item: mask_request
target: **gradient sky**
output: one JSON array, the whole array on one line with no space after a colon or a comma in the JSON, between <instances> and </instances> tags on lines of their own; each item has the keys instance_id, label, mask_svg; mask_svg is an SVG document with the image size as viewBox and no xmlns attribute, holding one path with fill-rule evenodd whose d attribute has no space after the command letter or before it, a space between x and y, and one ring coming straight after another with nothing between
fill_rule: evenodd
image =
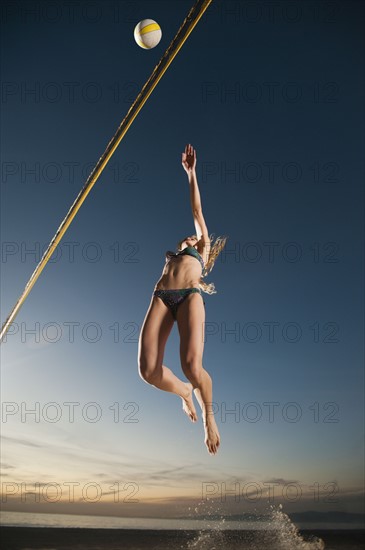
<instances>
[{"instance_id":1,"label":"gradient sky","mask_svg":"<svg viewBox=\"0 0 365 550\"><path fill-rule=\"evenodd\" d=\"M282 1L268 2L215 1L207 11L149 99L86 200L21 309L2 349L2 462L7 509L163 517L185 515L189 506L208 494L217 499L235 483L241 499L223 504L234 514L268 506L266 487L275 482L275 503L283 503L284 510L360 512L363 493L363 225L364 141L363 2ZM7 317L64 216L138 93L163 54L192 5L192 0L63 2L4 2L2 37L1 322ZM178 240L194 231L186 176L181 166L181 152L188 141L197 149L197 171L208 232L230 237L208 280L216 283L217 295L205 296L206 312L204 365L213 377L215 404L222 442L218 456L210 457L204 447L202 423L192 425L181 411L180 399L143 383L137 372L137 339L155 283L163 268L165 250L174 249ZM161 44L149 52L137 47L132 34L137 21L152 17L162 26ZM61 500L51 504L51 493L20 503L21 483L62 486ZM165 364L180 374L177 329L175 325L166 349ZM70 504L66 487L75 482L75 504ZM114 483L119 483L119 503L112 502ZM90 505L97 486L104 496Z\"/></svg>"}]
</instances>

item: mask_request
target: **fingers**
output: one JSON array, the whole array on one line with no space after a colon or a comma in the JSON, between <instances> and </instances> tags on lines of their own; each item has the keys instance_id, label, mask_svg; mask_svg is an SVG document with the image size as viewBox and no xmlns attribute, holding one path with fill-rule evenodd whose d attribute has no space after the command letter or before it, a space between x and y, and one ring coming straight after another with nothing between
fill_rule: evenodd
<instances>
[{"instance_id":1,"label":"fingers","mask_svg":"<svg viewBox=\"0 0 365 550\"><path fill-rule=\"evenodd\" d=\"M188 143L185 147L185 150L182 154L182 163L186 163L193 168L195 168L196 163L197 159L196 152L192 145Z\"/></svg>"},{"instance_id":2,"label":"fingers","mask_svg":"<svg viewBox=\"0 0 365 550\"><path fill-rule=\"evenodd\" d=\"M187 144L185 148L185 154L190 155L194 155L195 157L196 152L191 144Z\"/></svg>"}]
</instances>

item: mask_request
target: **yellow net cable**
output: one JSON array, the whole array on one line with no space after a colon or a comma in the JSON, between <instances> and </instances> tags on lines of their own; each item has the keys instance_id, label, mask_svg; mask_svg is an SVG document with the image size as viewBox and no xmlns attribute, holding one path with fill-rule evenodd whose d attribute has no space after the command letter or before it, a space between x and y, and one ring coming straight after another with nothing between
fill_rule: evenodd
<instances>
[{"instance_id":1,"label":"yellow net cable","mask_svg":"<svg viewBox=\"0 0 365 550\"><path fill-rule=\"evenodd\" d=\"M117 131L107 146L105 151L100 158L58 229L41 259L26 285L24 290L1 328L0 341L2 341L8 329L45 266L77 213L83 202L102 172L141 109L171 63L210 4L213 0L197 0L191 9L177 33L158 64L145 84L120 125Z\"/></svg>"}]
</instances>

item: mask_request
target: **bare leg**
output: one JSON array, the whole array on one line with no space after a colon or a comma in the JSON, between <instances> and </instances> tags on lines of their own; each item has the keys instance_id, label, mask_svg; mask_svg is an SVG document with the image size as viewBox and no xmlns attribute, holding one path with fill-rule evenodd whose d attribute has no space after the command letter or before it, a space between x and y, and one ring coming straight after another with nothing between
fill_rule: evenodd
<instances>
[{"instance_id":1,"label":"bare leg","mask_svg":"<svg viewBox=\"0 0 365 550\"><path fill-rule=\"evenodd\" d=\"M192 396L193 387L190 382L185 383L181 380L166 366L162 365L162 367L157 370L155 374L150 376L146 381L157 388L161 390L176 394L182 398L182 403L183 409L192 422L197 422L197 416Z\"/></svg>"},{"instance_id":2,"label":"bare leg","mask_svg":"<svg viewBox=\"0 0 365 550\"><path fill-rule=\"evenodd\" d=\"M151 303L142 327L139 342L139 371L140 375L143 380L161 390L176 394L182 398L183 410L193 422L197 422L197 416L193 401L192 394L193 388L191 382L184 382L177 377L170 369L162 364L166 342L173 326L174 321L171 313L159 298L156 297L151 299Z\"/></svg>"},{"instance_id":3,"label":"bare leg","mask_svg":"<svg viewBox=\"0 0 365 550\"><path fill-rule=\"evenodd\" d=\"M206 370L202 367L201 372L201 377L200 381L194 389L194 393L202 410L202 416L206 438L206 444L209 450L214 454L217 452L220 442L220 438L218 428L215 421L212 403L212 379Z\"/></svg>"},{"instance_id":4,"label":"bare leg","mask_svg":"<svg viewBox=\"0 0 365 550\"><path fill-rule=\"evenodd\" d=\"M214 418L212 396L212 379L202 365L203 350L204 346L203 331L205 316L205 311L202 299L198 294L192 294L180 305L177 315L177 320L181 341L180 352L182 367L185 374L192 384L194 389L194 393L198 401L201 408L205 434L205 443L210 454L216 454L220 443L220 438L218 428Z\"/></svg>"}]
</instances>

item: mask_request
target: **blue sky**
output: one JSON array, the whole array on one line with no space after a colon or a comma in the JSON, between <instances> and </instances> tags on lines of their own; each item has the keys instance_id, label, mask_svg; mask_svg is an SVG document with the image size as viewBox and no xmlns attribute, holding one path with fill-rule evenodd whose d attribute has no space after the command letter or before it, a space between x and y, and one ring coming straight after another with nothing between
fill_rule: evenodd
<instances>
[{"instance_id":1,"label":"blue sky","mask_svg":"<svg viewBox=\"0 0 365 550\"><path fill-rule=\"evenodd\" d=\"M40 503L18 503L21 483L78 483L77 488L98 483L104 495L93 510L112 515L185 515L187 503L199 502L208 481L219 496L222 484L240 484L241 500L227 504L230 514L252 509L252 502L242 496L250 482L263 491L253 505L267 507L266 484L277 483L275 497L288 510L361 512L363 448L363 159L363 6L362 2L274 2L231 2L212 4L149 99L86 200L21 309L1 350L3 462L8 509L57 511L43 495ZM55 232L101 154L190 9L192 1L70 3L21 2L4 4L2 75L2 205L1 322L5 320ZM179 398L144 384L137 374L137 339L152 292L162 269L165 251L174 248L179 239L193 231L186 176L181 166L181 153L188 141L196 147L203 209L209 232L230 237L209 278L218 294L205 297L206 313L204 365L213 377L213 395L223 444L214 459L204 450L202 425L191 425L182 412ZM151 51L141 50L132 39L135 25L144 17L157 20L163 31L161 43ZM115 482L132 484L139 502L108 503L108 487ZM166 347L165 364L180 374L176 326ZM63 491L59 510L79 513L87 505L80 492L72 509ZM302 494L296 501L286 492L300 487ZM337 491L335 501L326 499L331 491ZM313 487L319 487L319 499L313 497Z\"/></svg>"}]
</instances>

